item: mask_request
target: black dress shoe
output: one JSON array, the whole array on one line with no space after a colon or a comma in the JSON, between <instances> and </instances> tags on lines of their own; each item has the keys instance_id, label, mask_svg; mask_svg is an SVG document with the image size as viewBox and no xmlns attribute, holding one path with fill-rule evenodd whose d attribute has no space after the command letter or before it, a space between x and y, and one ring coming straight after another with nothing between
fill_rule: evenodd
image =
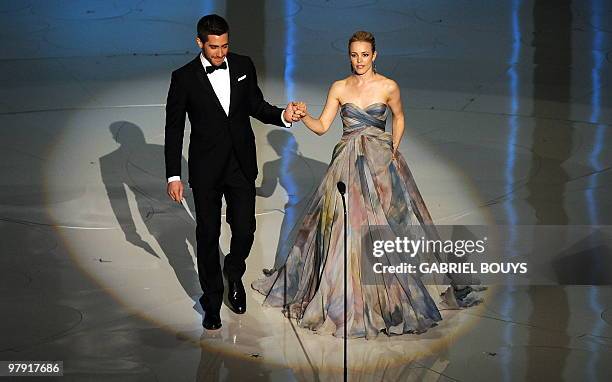
<instances>
[{"instance_id":1,"label":"black dress shoe","mask_svg":"<svg viewBox=\"0 0 612 382\"><path fill-rule=\"evenodd\" d=\"M210 330L215 330L221 328L222 324L221 322L220 315L218 314L205 313L204 316L205 314L202 324L205 329Z\"/></svg>"},{"instance_id":2,"label":"black dress shoe","mask_svg":"<svg viewBox=\"0 0 612 382\"><path fill-rule=\"evenodd\" d=\"M228 296L229 306L231 310L235 313L240 314L244 314L246 311L246 293L243 285L241 280L232 280L228 279Z\"/></svg>"}]
</instances>

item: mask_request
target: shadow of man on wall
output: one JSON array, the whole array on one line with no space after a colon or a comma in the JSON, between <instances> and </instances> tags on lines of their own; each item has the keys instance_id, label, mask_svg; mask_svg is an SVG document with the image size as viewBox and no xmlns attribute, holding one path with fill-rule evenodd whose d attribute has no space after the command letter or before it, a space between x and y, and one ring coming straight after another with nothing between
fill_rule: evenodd
<instances>
[{"instance_id":1,"label":"shadow of man on wall","mask_svg":"<svg viewBox=\"0 0 612 382\"><path fill-rule=\"evenodd\" d=\"M135 217L140 216L149 234L153 236L172 268L180 285L194 302L194 309L199 310L198 298L201 294L198 276L194 266L194 260L188 249L188 243L195 250L195 224L184 208L168 198L165 185L164 150L163 145L151 144L146 142L142 129L133 123L125 121L116 121L109 126L110 133L119 146L116 150L100 158L101 174L113 212L128 242L154 256L160 258L151 245L138 233ZM189 202L190 210L194 211L191 192L186 187L185 198ZM136 205L134 212L129 201L127 188L133 193ZM187 163L183 158L183 169Z\"/></svg>"}]
</instances>

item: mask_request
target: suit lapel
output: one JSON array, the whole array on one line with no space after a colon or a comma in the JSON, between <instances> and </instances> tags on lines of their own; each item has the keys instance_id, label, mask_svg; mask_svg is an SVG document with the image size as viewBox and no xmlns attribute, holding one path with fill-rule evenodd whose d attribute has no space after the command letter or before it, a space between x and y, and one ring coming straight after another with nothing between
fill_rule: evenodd
<instances>
[{"instance_id":1,"label":"suit lapel","mask_svg":"<svg viewBox=\"0 0 612 382\"><path fill-rule=\"evenodd\" d=\"M236 86L237 82L237 78L236 76L239 72L239 68L236 68L237 63L233 59L231 54L228 54L227 57L229 69L230 87L230 102L228 115L232 115L232 113L237 105L236 105L238 93L237 95L237 88Z\"/></svg>"},{"instance_id":2,"label":"suit lapel","mask_svg":"<svg viewBox=\"0 0 612 382\"><path fill-rule=\"evenodd\" d=\"M214 90L206 72L201 62L199 54L193 62L194 69L194 73L200 83L201 83L205 90L224 114L223 108Z\"/></svg>"}]
</instances>

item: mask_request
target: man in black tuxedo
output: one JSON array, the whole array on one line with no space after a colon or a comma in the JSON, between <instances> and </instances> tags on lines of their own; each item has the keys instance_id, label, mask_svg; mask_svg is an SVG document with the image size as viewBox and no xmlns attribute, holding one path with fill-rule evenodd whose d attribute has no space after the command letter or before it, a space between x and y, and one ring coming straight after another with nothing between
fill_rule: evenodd
<instances>
[{"instance_id":1,"label":"man in black tuxedo","mask_svg":"<svg viewBox=\"0 0 612 382\"><path fill-rule=\"evenodd\" d=\"M168 195L175 201L181 202L183 198L183 185L181 179L181 161L185 119L186 114L191 122L189 153L189 184L193 191L197 225L196 232L198 273L203 294L200 300L204 313L203 326L207 329L217 329L221 327L220 313L224 287L218 249L220 236L222 196L227 200L227 219L232 232L229 254L225 257L223 271L228 281L229 308L240 315L246 311L246 294L241 280L246 268L245 262L254 240L255 224L255 189L254 182L258 172L254 136L250 122L251 116L267 124L289 127L303 115L292 102L283 110L266 102L258 85L255 67L249 57L228 52L229 26L223 18L217 15L206 15L198 21L196 42L203 52L191 62L173 72L167 99L165 134L165 157Z\"/></svg>"}]
</instances>

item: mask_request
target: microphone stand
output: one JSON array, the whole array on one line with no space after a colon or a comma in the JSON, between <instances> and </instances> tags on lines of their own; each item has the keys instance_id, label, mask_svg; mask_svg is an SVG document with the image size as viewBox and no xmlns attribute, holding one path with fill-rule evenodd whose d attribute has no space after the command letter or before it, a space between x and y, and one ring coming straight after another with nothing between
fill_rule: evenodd
<instances>
[{"instance_id":1,"label":"microphone stand","mask_svg":"<svg viewBox=\"0 0 612 382\"><path fill-rule=\"evenodd\" d=\"M341 181L337 183L337 187L342 199L343 207L344 220L343 225L344 251L344 318L343 358L343 378L344 382L347 382L348 373L347 360L347 310L348 306L347 293L347 227L347 210L345 196L346 189L346 185Z\"/></svg>"}]
</instances>

